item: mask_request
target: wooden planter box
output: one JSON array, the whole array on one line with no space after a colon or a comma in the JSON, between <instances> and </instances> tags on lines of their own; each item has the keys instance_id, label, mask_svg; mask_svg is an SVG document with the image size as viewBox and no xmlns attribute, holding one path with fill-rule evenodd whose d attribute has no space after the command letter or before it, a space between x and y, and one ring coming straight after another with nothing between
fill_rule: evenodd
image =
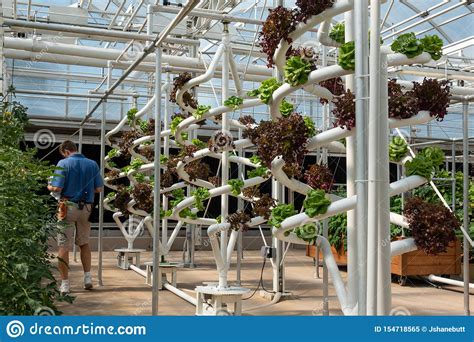
<instances>
[{"instance_id":1,"label":"wooden planter box","mask_svg":"<svg viewBox=\"0 0 474 342\"><path fill-rule=\"evenodd\" d=\"M401 276L424 276L432 274L439 275L459 275L461 272L461 242L456 240L450 243L446 252L435 256L427 255L423 250L418 250L403 254L392 258L391 267L391 273Z\"/></svg>"},{"instance_id":2,"label":"wooden planter box","mask_svg":"<svg viewBox=\"0 0 474 342\"><path fill-rule=\"evenodd\" d=\"M345 251L341 248L341 249L342 250L338 251L332 246L331 245L331 249L335 259L337 265L343 266L347 265L347 256ZM316 258L316 246L312 245L308 245L306 249L306 255L313 258ZM319 260L322 260L322 254L320 250L319 256Z\"/></svg>"},{"instance_id":3,"label":"wooden planter box","mask_svg":"<svg viewBox=\"0 0 474 342\"><path fill-rule=\"evenodd\" d=\"M458 240L450 243L446 252L435 256L427 255L424 251L420 250L414 251L393 257L391 263L391 273L402 277L411 276L425 276L430 274L443 275L457 275L461 274L461 242ZM342 250L338 252L334 247L331 247L336 263L341 266L347 265L347 254ZM306 255L316 259L316 247L312 245L306 247ZM319 259L322 260L322 255L320 251Z\"/></svg>"}]
</instances>

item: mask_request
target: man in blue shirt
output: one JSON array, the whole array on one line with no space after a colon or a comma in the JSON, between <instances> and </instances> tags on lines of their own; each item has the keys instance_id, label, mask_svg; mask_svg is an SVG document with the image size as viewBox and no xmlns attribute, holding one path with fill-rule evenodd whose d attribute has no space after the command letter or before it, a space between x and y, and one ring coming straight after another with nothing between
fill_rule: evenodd
<instances>
[{"instance_id":1,"label":"man in blue shirt","mask_svg":"<svg viewBox=\"0 0 474 342\"><path fill-rule=\"evenodd\" d=\"M68 277L69 251L72 247L74 230L76 230L76 235L75 242L80 248L80 254L84 272L84 288L89 290L93 288L91 273L91 251L89 245L90 227L89 218L94 200L94 194L102 191L103 183L99 168L96 162L87 158L81 154L77 152L77 146L71 141L67 140L62 143L59 148L59 152L65 159L60 160L57 166L62 169L54 171L59 176L54 176L48 186L49 191L60 193L61 199L67 200L67 213L64 220L66 227L64 231L58 235L58 258L60 259L58 265L62 281L60 291L63 295L70 292L70 286Z\"/></svg>"}]
</instances>

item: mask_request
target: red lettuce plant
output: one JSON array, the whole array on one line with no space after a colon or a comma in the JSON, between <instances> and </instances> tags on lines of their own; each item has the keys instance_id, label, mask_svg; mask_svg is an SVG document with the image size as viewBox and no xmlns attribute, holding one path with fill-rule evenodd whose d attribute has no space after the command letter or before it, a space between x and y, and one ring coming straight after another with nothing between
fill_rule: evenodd
<instances>
[{"instance_id":1,"label":"red lettuce plant","mask_svg":"<svg viewBox=\"0 0 474 342\"><path fill-rule=\"evenodd\" d=\"M299 21L303 21L305 23L311 16L320 14L325 10L333 6L335 0L296 0L296 4L298 7L298 13L297 17Z\"/></svg>"},{"instance_id":2,"label":"red lettuce plant","mask_svg":"<svg viewBox=\"0 0 474 342\"><path fill-rule=\"evenodd\" d=\"M137 203L136 207L149 213L153 211L154 198L153 197L153 188L150 184L146 183L140 183L135 185L132 194L133 197Z\"/></svg>"},{"instance_id":3,"label":"red lettuce plant","mask_svg":"<svg viewBox=\"0 0 474 342\"><path fill-rule=\"evenodd\" d=\"M446 207L440 203L435 204L426 202L416 196L407 200L405 205L404 214L408 220L412 235L418 248L423 250L430 255L434 255L445 252L449 243L455 239L455 229L459 227L460 223L453 213L449 211Z\"/></svg>"},{"instance_id":4,"label":"red lettuce plant","mask_svg":"<svg viewBox=\"0 0 474 342\"><path fill-rule=\"evenodd\" d=\"M330 192L333 181L333 175L327 166L318 164L314 164L309 166L308 170L305 173L304 177L309 186L315 189L320 189L326 192Z\"/></svg>"},{"instance_id":5,"label":"red lettuce plant","mask_svg":"<svg viewBox=\"0 0 474 342\"><path fill-rule=\"evenodd\" d=\"M174 103L176 103L176 99L177 91L183 87L185 83L192 79L191 73L185 72L180 74L173 80L173 88L170 93L170 101ZM192 93L190 91L186 91L183 95L183 100L184 104L195 109L198 107L198 104Z\"/></svg>"},{"instance_id":6,"label":"red lettuce plant","mask_svg":"<svg viewBox=\"0 0 474 342\"><path fill-rule=\"evenodd\" d=\"M332 78L321 82L318 84L323 87L328 89L334 96L339 96L343 94L345 89L344 88L344 83L342 79L343 78L337 77L336 78ZM320 99L320 103L323 104L327 104L329 100L321 98Z\"/></svg>"},{"instance_id":7,"label":"red lettuce plant","mask_svg":"<svg viewBox=\"0 0 474 342\"><path fill-rule=\"evenodd\" d=\"M355 96L349 89L340 96L334 98L333 102L335 106L332 112L336 119L334 123L334 127L338 126L349 129L355 127Z\"/></svg>"},{"instance_id":8,"label":"red lettuce plant","mask_svg":"<svg viewBox=\"0 0 474 342\"><path fill-rule=\"evenodd\" d=\"M281 155L287 164L296 164L301 165L304 157L307 152L306 147L307 141L310 136L310 130L306 124L303 117L296 112L287 117L282 117L275 121L261 121L259 126L254 128L248 128L244 133L244 137L249 139L257 146L257 155L261 158L262 162L266 167L270 168L272 160L276 157Z\"/></svg>"},{"instance_id":9,"label":"red lettuce plant","mask_svg":"<svg viewBox=\"0 0 474 342\"><path fill-rule=\"evenodd\" d=\"M405 119L409 118L417 114L419 110L418 101L413 92L414 91L408 91L404 94L400 85L396 83L396 79L393 79L388 81L388 92L389 100L388 98L389 116L392 118Z\"/></svg>"},{"instance_id":10,"label":"red lettuce plant","mask_svg":"<svg viewBox=\"0 0 474 342\"><path fill-rule=\"evenodd\" d=\"M269 14L259 34L259 40L258 42L261 48L261 51L267 55L267 66L270 67L274 66L273 56L276 49L282 39L286 39L291 45L291 39L287 38L289 34L294 31L297 23L296 18L297 13L296 10L291 10L281 6L269 10Z\"/></svg>"},{"instance_id":11,"label":"red lettuce plant","mask_svg":"<svg viewBox=\"0 0 474 342\"><path fill-rule=\"evenodd\" d=\"M429 111L431 116L435 116L438 121L442 121L447 113L447 109L450 101L450 88L448 85L448 81L439 81L435 79L430 79L424 78L423 83L414 82L414 96L418 98L419 109Z\"/></svg>"}]
</instances>

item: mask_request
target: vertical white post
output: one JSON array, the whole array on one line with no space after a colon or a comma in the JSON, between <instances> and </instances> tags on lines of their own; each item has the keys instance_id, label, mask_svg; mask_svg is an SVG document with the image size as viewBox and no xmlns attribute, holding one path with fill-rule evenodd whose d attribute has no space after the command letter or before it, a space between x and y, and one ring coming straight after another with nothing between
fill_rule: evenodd
<instances>
[{"instance_id":1,"label":"vertical white post","mask_svg":"<svg viewBox=\"0 0 474 342\"><path fill-rule=\"evenodd\" d=\"M221 97L222 104L228 97L229 75L229 51L228 49L230 42L228 27L228 23L224 22L223 43L225 47L222 62L222 84ZM227 185L229 177L229 170L230 164L228 151L224 151L222 155L221 174L221 185ZM228 233L226 230L221 232L220 237L220 241L222 260L227 261L227 247ZM228 195L221 195L221 212L222 222L224 222L228 215ZM222 131L226 133L230 134L229 115L228 113L222 113ZM227 287L227 273L228 265L226 265L226 271L219 274L219 288Z\"/></svg>"},{"instance_id":2,"label":"vertical white post","mask_svg":"<svg viewBox=\"0 0 474 342\"><path fill-rule=\"evenodd\" d=\"M170 82L170 75L167 71L166 82L167 86L165 90L164 115L163 122L164 120L164 130L167 130L169 126L169 112L170 108L169 104ZM166 246L168 241L168 220L163 216L162 223L162 246ZM168 157L169 154L169 136L165 135L163 139L163 154ZM162 198L162 202L163 210L168 210L168 200L167 196L163 195ZM166 256L162 250L163 255L162 257Z\"/></svg>"},{"instance_id":3,"label":"vertical white post","mask_svg":"<svg viewBox=\"0 0 474 342\"><path fill-rule=\"evenodd\" d=\"M352 308L356 306L358 292L357 271L358 251L357 247L356 210L351 210L347 212L347 269L348 277L347 281L348 295L348 306ZM346 138L346 165L347 197L355 196L355 182L356 176L355 172L356 156L356 138L353 136ZM344 14L345 28L345 42L354 41L354 30L353 11L349 11ZM354 92L354 76L349 74L346 78L346 88Z\"/></svg>"},{"instance_id":4,"label":"vertical white post","mask_svg":"<svg viewBox=\"0 0 474 342\"><path fill-rule=\"evenodd\" d=\"M370 39L369 70L370 90L368 132L368 204L367 208L368 222L368 242L367 265L367 315L377 315L377 260L379 243L378 234L378 211L374 208L378 207L377 189L378 187L377 157L378 153L378 133L379 127L378 123L380 104L380 25L379 21L380 17L380 2L377 0L370 0Z\"/></svg>"},{"instance_id":5,"label":"vertical white post","mask_svg":"<svg viewBox=\"0 0 474 342\"><path fill-rule=\"evenodd\" d=\"M377 168L379 173L378 177L379 181L378 186L378 230L379 246L378 250L377 293L377 315L389 315L391 308L391 263L390 230L390 208L389 185L390 181L388 148L389 144L388 103L387 68L387 58L385 54L381 54L381 58L380 81L379 85L380 91L380 109L378 115L379 127Z\"/></svg>"},{"instance_id":6,"label":"vertical white post","mask_svg":"<svg viewBox=\"0 0 474 342\"><path fill-rule=\"evenodd\" d=\"M469 232L468 200L469 196L469 137L468 133L469 125L469 103L466 99L463 103L463 199L464 197L463 206L463 226L465 231ZM463 240L463 270L464 292L464 311L466 316L470 316L469 281L469 259L470 245L468 240L464 235Z\"/></svg>"},{"instance_id":7,"label":"vertical white post","mask_svg":"<svg viewBox=\"0 0 474 342\"><path fill-rule=\"evenodd\" d=\"M367 115L368 107L367 103L368 97L368 19L368 0L360 0L355 2L354 6L355 50L355 84L356 106L356 122L357 126L356 135L356 184L357 204L356 211L357 259L358 267L357 271L358 279L358 315L366 315L367 265L367 160Z\"/></svg>"},{"instance_id":8,"label":"vertical white post","mask_svg":"<svg viewBox=\"0 0 474 342\"><path fill-rule=\"evenodd\" d=\"M161 93L161 79L162 75L161 70L161 58L162 50L161 46L157 46L155 53L156 62L155 79L155 108L154 112L155 126L154 175L154 193L153 226L154 230L153 239L153 250L152 299L152 315L158 315L159 286L158 286L160 255L159 245L160 233L160 206L161 202L160 191L160 171L161 166L160 162L161 146Z\"/></svg>"},{"instance_id":9,"label":"vertical white post","mask_svg":"<svg viewBox=\"0 0 474 342\"><path fill-rule=\"evenodd\" d=\"M4 59L4 36L3 21L4 23L3 14L3 5L2 0L0 0L0 54L0 72L1 70L0 77L0 93L6 94L6 90L7 76L6 67Z\"/></svg>"}]
</instances>

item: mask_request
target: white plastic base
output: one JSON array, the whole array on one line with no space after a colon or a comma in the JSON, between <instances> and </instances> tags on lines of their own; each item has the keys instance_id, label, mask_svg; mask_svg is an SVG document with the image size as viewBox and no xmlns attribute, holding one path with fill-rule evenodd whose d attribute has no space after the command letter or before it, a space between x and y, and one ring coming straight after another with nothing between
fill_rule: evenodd
<instances>
[{"instance_id":1,"label":"white plastic base","mask_svg":"<svg viewBox=\"0 0 474 342\"><path fill-rule=\"evenodd\" d=\"M201 316L205 315L226 316L232 315L236 316L240 316L242 311L242 296L250 291L250 289L239 287L234 287L220 288L216 286L199 286L195 289L197 297L196 315ZM210 297L212 306L214 310L210 313L204 310L204 303L206 303L206 295ZM229 312L227 309L227 304L233 304L233 312Z\"/></svg>"}]
</instances>

